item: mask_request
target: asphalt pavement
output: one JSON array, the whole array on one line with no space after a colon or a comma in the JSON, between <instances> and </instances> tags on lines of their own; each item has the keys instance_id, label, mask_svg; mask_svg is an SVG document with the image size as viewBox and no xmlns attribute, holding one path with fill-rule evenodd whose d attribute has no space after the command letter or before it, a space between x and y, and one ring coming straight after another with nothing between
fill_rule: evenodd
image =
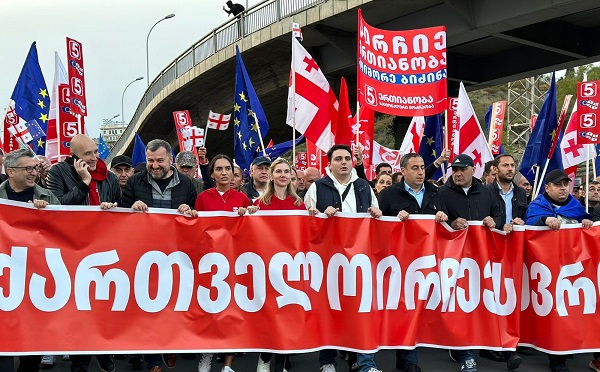
<instances>
[{"instance_id":1,"label":"asphalt pavement","mask_svg":"<svg viewBox=\"0 0 600 372\"><path fill-rule=\"evenodd\" d=\"M419 364L423 372L453 371L460 372L460 364L454 362L450 359L447 351L439 349L419 348ZM548 361L546 354L530 349L520 354L523 359L523 363L518 370L524 372L548 371ZM318 353L313 351L312 353L298 354L291 356L291 367L290 372L319 372ZM258 353L249 353L242 356L236 356L233 363L233 369L237 372L256 372ZM378 364L378 368L385 372L399 372L395 367L395 353L392 349L378 352L375 359ZM572 372L591 371L588 364L591 359L591 353L577 354L567 361L567 365ZM187 360L178 355L177 366L172 369L163 368L163 372L196 372L199 356L194 360ZM507 371L506 364L492 361L480 357L476 356L479 372L488 372ZM40 371L57 372L70 372L70 362L64 361L57 357L57 363L50 369L43 369ZM126 360L114 360L117 372L132 372L136 371ZM349 372L347 362L338 356L337 372ZM217 362L213 359L211 372L220 372L223 364ZM90 372L102 372L93 358L90 368ZM146 368L136 370L145 372Z\"/></svg>"}]
</instances>

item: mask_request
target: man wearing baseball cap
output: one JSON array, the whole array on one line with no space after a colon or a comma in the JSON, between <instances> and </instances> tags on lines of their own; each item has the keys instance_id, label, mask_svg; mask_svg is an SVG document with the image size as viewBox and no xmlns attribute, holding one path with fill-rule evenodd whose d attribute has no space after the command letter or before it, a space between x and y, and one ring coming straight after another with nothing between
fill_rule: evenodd
<instances>
[{"instance_id":1,"label":"man wearing baseball cap","mask_svg":"<svg viewBox=\"0 0 600 372\"><path fill-rule=\"evenodd\" d=\"M563 170L556 169L547 173L544 179L545 183L545 192L534 199L530 204L526 214L525 221L527 225L542 226L547 226L554 230L559 230L562 224L576 224L581 223L583 228L589 229L592 225L591 217L586 211L584 206L569 193L569 184L571 180ZM570 371L566 366L566 356L548 354L550 371L554 372L565 371Z\"/></svg>"},{"instance_id":2,"label":"man wearing baseball cap","mask_svg":"<svg viewBox=\"0 0 600 372\"><path fill-rule=\"evenodd\" d=\"M442 210L448 217L448 222L453 229L460 230L468 227L468 221L482 221L484 226L491 228L502 228L503 224L501 220L500 208L491 191L485 187L479 179L474 176L475 171L473 159L465 154L460 154L451 162L452 174L448 180L439 190L438 194L441 200ZM451 351L451 357L456 356L457 360L461 362L461 372L478 372L477 365L472 350Z\"/></svg>"},{"instance_id":3,"label":"man wearing baseball cap","mask_svg":"<svg viewBox=\"0 0 600 372\"><path fill-rule=\"evenodd\" d=\"M248 182L243 186L243 190L251 201L253 202L261 196L266 189L269 178L269 173L268 175L269 168L272 162L268 157L260 156L254 159L250 168L250 176Z\"/></svg>"},{"instance_id":4,"label":"man wearing baseball cap","mask_svg":"<svg viewBox=\"0 0 600 372\"><path fill-rule=\"evenodd\" d=\"M203 191L203 185L199 180L195 178L196 171L198 168L198 162L195 155L192 151L180 151L177 155L175 159L175 166L178 171L189 177L192 181L196 190L197 194Z\"/></svg>"},{"instance_id":5,"label":"man wearing baseball cap","mask_svg":"<svg viewBox=\"0 0 600 372\"><path fill-rule=\"evenodd\" d=\"M127 156L123 155L118 155L113 158L111 162L111 172L117 176L121 190L125 188L127 181L134 173L133 163L131 158Z\"/></svg>"}]
</instances>

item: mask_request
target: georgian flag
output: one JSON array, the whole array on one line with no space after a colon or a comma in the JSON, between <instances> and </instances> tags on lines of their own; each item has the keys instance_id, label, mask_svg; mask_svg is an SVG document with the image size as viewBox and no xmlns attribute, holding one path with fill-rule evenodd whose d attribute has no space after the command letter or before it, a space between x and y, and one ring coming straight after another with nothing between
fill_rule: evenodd
<instances>
[{"instance_id":1,"label":"georgian flag","mask_svg":"<svg viewBox=\"0 0 600 372\"><path fill-rule=\"evenodd\" d=\"M182 133L184 143L185 151L192 151L193 148L198 147L204 147L204 129L193 126L188 126L183 128Z\"/></svg>"},{"instance_id":2,"label":"georgian flag","mask_svg":"<svg viewBox=\"0 0 600 372\"><path fill-rule=\"evenodd\" d=\"M209 110L209 115L207 123L207 128L219 130L226 130L230 121L231 114L226 115L217 113L210 111Z\"/></svg>"},{"instance_id":3,"label":"georgian flag","mask_svg":"<svg viewBox=\"0 0 600 372\"><path fill-rule=\"evenodd\" d=\"M307 140L312 141L319 148L324 151L328 151L333 144L334 136L332 129L337 120L338 112L338 101L326 78L314 59L302 46L296 38L292 38L292 60L290 78L290 86L288 96L288 107L286 123L305 136Z\"/></svg>"},{"instance_id":4,"label":"georgian flag","mask_svg":"<svg viewBox=\"0 0 600 372\"><path fill-rule=\"evenodd\" d=\"M9 133L19 140L24 143L29 143L36 139L40 138L45 136L45 133L35 119L28 122L21 122L15 125L9 127L8 129Z\"/></svg>"},{"instance_id":5,"label":"georgian flag","mask_svg":"<svg viewBox=\"0 0 600 372\"><path fill-rule=\"evenodd\" d=\"M578 118L577 111L577 105L575 105L560 144L563 166L565 170L573 166L575 166L587 160L588 153L591 159L596 153L594 144L584 144L577 141Z\"/></svg>"},{"instance_id":6,"label":"georgian flag","mask_svg":"<svg viewBox=\"0 0 600 372\"><path fill-rule=\"evenodd\" d=\"M405 155L409 153L418 153L420 147L421 137L422 139L425 124L425 120L424 116L415 116L412 120L407 131L399 150L401 155Z\"/></svg>"},{"instance_id":7,"label":"georgian flag","mask_svg":"<svg viewBox=\"0 0 600 372\"><path fill-rule=\"evenodd\" d=\"M387 163L391 165L394 173L400 171L400 161L401 157L400 150L395 150L387 148L381 145L377 142L373 140L373 152L372 165L375 166L381 163Z\"/></svg>"},{"instance_id":8,"label":"georgian flag","mask_svg":"<svg viewBox=\"0 0 600 372\"><path fill-rule=\"evenodd\" d=\"M474 177L481 178L483 174L486 162L493 160L492 153L476 116L464 86L461 81L458 99L457 115L458 117L458 130L456 133L453 158L457 155L464 154L468 155L473 159L475 167L475 172Z\"/></svg>"},{"instance_id":9,"label":"georgian flag","mask_svg":"<svg viewBox=\"0 0 600 372\"><path fill-rule=\"evenodd\" d=\"M292 26L292 36L298 40L298 41L302 42L303 40L302 32L300 27L298 23L293 23Z\"/></svg>"}]
</instances>

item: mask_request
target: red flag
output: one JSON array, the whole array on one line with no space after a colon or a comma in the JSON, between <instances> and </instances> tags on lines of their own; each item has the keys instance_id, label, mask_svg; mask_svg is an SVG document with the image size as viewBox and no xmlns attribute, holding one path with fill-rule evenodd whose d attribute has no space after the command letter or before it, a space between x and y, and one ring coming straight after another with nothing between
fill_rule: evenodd
<instances>
[{"instance_id":1,"label":"red flag","mask_svg":"<svg viewBox=\"0 0 600 372\"><path fill-rule=\"evenodd\" d=\"M399 150L402 155L410 153L418 153L420 146L421 139L423 134L425 123L425 118L422 116L415 116L411 121Z\"/></svg>"},{"instance_id":2,"label":"red flag","mask_svg":"<svg viewBox=\"0 0 600 372\"><path fill-rule=\"evenodd\" d=\"M308 167L313 167L318 169L322 175L326 173L324 170L328 162L326 152L323 151L311 141L307 140L306 142L307 148L307 162Z\"/></svg>"},{"instance_id":3,"label":"red flag","mask_svg":"<svg viewBox=\"0 0 600 372\"><path fill-rule=\"evenodd\" d=\"M470 101L464 86L461 81L458 99L458 118L459 126L454 138L455 144L454 148L455 156L461 154L467 154L473 159L475 167L475 178L482 178L485 163L494 159L473 109Z\"/></svg>"},{"instance_id":4,"label":"red flag","mask_svg":"<svg viewBox=\"0 0 600 372\"><path fill-rule=\"evenodd\" d=\"M334 137L332 129L335 128L338 115L338 104L337 99L326 78L314 59L302 46L296 38L292 38L292 53L291 82L288 97L288 109L286 123L293 126L309 140L316 144L322 151L328 151L333 143Z\"/></svg>"},{"instance_id":5,"label":"red flag","mask_svg":"<svg viewBox=\"0 0 600 372\"><path fill-rule=\"evenodd\" d=\"M70 155L70 141L72 137L78 133L77 119L70 111L70 103L68 78L64 67L57 53L55 51L55 69L51 103L49 113L48 127L46 141L46 156L51 163L55 163Z\"/></svg>"},{"instance_id":6,"label":"red flag","mask_svg":"<svg viewBox=\"0 0 600 372\"><path fill-rule=\"evenodd\" d=\"M363 165L367 176L370 180L374 178L374 169L376 164L372 163L373 153L374 129L374 116L375 112L371 109L361 105L359 114L360 122L358 125L353 125L354 136L357 130L359 133L359 142L363 152ZM371 176L368 175L371 171Z\"/></svg>"},{"instance_id":7,"label":"red flag","mask_svg":"<svg viewBox=\"0 0 600 372\"><path fill-rule=\"evenodd\" d=\"M230 120L231 114L226 115L217 113L210 111L209 110L209 115L207 123L207 128L219 130L225 130L229 127L228 126Z\"/></svg>"},{"instance_id":8,"label":"red flag","mask_svg":"<svg viewBox=\"0 0 600 372\"><path fill-rule=\"evenodd\" d=\"M4 119L3 128L3 149L5 154L19 148L19 145L15 138L10 134L9 129L10 127L19 123L19 117L12 106L9 106Z\"/></svg>"},{"instance_id":9,"label":"red flag","mask_svg":"<svg viewBox=\"0 0 600 372\"><path fill-rule=\"evenodd\" d=\"M272 138L267 145L266 148L269 148L273 146L274 144Z\"/></svg>"},{"instance_id":10,"label":"red flag","mask_svg":"<svg viewBox=\"0 0 600 372\"><path fill-rule=\"evenodd\" d=\"M305 171L308 166L307 152L298 152L296 156L296 160L295 164L297 169L301 171Z\"/></svg>"},{"instance_id":11,"label":"red flag","mask_svg":"<svg viewBox=\"0 0 600 372\"><path fill-rule=\"evenodd\" d=\"M378 111L400 116L428 116L440 113L446 108L447 85L446 78L446 30L444 26L402 31L391 31L378 29L365 23L359 8L358 21L358 87L365 92L365 96L359 96L360 103Z\"/></svg>"},{"instance_id":12,"label":"red flag","mask_svg":"<svg viewBox=\"0 0 600 372\"><path fill-rule=\"evenodd\" d=\"M492 150L493 155L495 156L499 154L502 141L503 128L504 120L506 109L506 101L499 101L493 103L492 108L492 115L490 120L490 124L489 145Z\"/></svg>"},{"instance_id":13,"label":"red flag","mask_svg":"<svg viewBox=\"0 0 600 372\"><path fill-rule=\"evenodd\" d=\"M87 107L86 98L84 66L82 46L77 40L66 37L68 64L67 66L68 72L71 103L70 105L72 113L76 115L87 116Z\"/></svg>"},{"instance_id":14,"label":"red flag","mask_svg":"<svg viewBox=\"0 0 600 372\"><path fill-rule=\"evenodd\" d=\"M180 151L192 151L197 159L198 157L197 149L192 143L189 138L184 138L184 131L188 131L191 126L192 128L192 122L188 110L181 111L177 111L173 112L173 113Z\"/></svg>"},{"instance_id":15,"label":"red flag","mask_svg":"<svg viewBox=\"0 0 600 372\"><path fill-rule=\"evenodd\" d=\"M349 104L347 84L343 76L341 80L339 99L339 107L337 124L333 132L334 132L335 144L344 144L349 145L355 142L355 134L351 126L355 123L351 113Z\"/></svg>"},{"instance_id":16,"label":"red flag","mask_svg":"<svg viewBox=\"0 0 600 372\"><path fill-rule=\"evenodd\" d=\"M598 108L600 104L600 96L598 86L600 81L593 81L589 82L578 82L577 110L579 119L577 143L596 143L600 142L600 123L598 119Z\"/></svg>"},{"instance_id":17,"label":"red flag","mask_svg":"<svg viewBox=\"0 0 600 372\"><path fill-rule=\"evenodd\" d=\"M447 112L448 118L447 120L448 126L446 130L444 143L450 151L449 162L452 162L455 156L459 154L458 146L455 141L458 134L459 125L458 114L458 97L448 97L448 108Z\"/></svg>"}]
</instances>

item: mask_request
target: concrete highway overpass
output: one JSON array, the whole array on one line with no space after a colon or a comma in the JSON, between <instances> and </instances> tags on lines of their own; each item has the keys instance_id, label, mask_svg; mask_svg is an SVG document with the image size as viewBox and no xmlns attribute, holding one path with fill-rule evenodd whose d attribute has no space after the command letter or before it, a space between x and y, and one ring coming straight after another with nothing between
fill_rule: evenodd
<instances>
[{"instance_id":1,"label":"concrete highway overpass","mask_svg":"<svg viewBox=\"0 0 600 372\"><path fill-rule=\"evenodd\" d=\"M189 110L194 124L204 128L209 110L227 114L232 111L235 80L235 44L239 45L248 72L266 113L271 128L265 142L272 138L275 143L291 139L291 128L285 124L289 69L291 57L291 25L293 20L302 26L305 47L315 58L337 93L341 76L347 78L351 101L355 100L357 11L361 7L367 23L382 29L399 30L445 25L447 29L447 42L449 93L456 94L459 82L463 81L469 91L600 60L600 0L289 0L266 0L247 11L242 26L233 20L222 25L188 49L157 76L144 95L126 131L111 152L109 159L118 154L131 154L135 132L139 133L145 143L154 138L166 139L173 144L177 143L172 111ZM207 145L209 154L224 153L233 154L233 124L228 130L221 132L211 131ZM238 38L243 29L244 37Z\"/></svg>"}]
</instances>

